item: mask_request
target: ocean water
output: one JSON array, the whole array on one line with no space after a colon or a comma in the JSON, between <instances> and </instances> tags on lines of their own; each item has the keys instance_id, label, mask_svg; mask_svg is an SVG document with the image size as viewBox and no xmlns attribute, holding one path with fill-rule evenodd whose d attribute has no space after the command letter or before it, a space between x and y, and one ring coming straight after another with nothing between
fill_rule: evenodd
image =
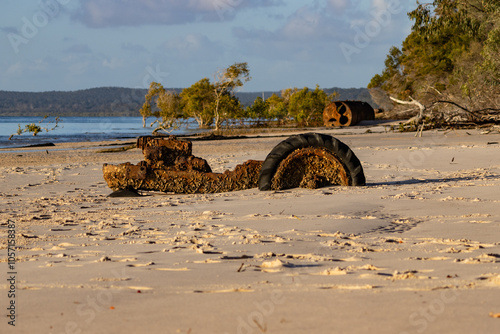
<instances>
[{"instance_id":1,"label":"ocean water","mask_svg":"<svg viewBox=\"0 0 500 334\"><path fill-rule=\"evenodd\" d=\"M57 128L48 132L44 130L35 136L30 133L25 133L21 135L14 135L10 141L9 137L17 132L19 124L23 129L26 124L34 123L38 124L42 119L42 117L0 117L0 148L15 148L44 143L53 143L91 141L96 141L120 139L129 139L133 140L137 137L143 135L151 135L153 128L150 127L142 128L142 117L61 117ZM187 123L188 127L184 127L171 131L170 134L180 135L197 133L201 131L194 120L189 120ZM55 124L55 119L49 117L39 124L41 127L52 128ZM149 125L152 121L150 118L146 124Z\"/></svg>"}]
</instances>

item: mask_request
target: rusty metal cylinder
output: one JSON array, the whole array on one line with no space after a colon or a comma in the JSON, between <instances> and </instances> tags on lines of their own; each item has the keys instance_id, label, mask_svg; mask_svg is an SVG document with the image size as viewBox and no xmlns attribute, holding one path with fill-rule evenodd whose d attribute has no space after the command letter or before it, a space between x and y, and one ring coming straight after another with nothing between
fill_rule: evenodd
<instances>
[{"instance_id":1,"label":"rusty metal cylinder","mask_svg":"<svg viewBox=\"0 0 500 334\"><path fill-rule=\"evenodd\" d=\"M328 105L323 112L324 126L350 126L355 125L364 120L375 120L375 113L373 108L368 103L359 101L335 101Z\"/></svg>"}]
</instances>

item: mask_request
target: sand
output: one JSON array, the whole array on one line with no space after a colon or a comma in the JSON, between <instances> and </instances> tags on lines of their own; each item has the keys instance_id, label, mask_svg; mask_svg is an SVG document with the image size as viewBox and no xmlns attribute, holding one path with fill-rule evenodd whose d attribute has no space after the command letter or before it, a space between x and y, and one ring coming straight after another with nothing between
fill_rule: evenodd
<instances>
[{"instance_id":1,"label":"sand","mask_svg":"<svg viewBox=\"0 0 500 334\"><path fill-rule=\"evenodd\" d=\"M479 130L427 131L419 139L412 133L392 133L380 125L361 128L317 131L333 135L348 144L362 162L367 180L367 187L334 187L265 192L256 189L218 194L178 195L152 192L141 198L108 198L110 191L102 177L102 163L140 162L143 154L137 149L116 153L96 153L105 143L75 143L11 152L0 151L0 214L1 266L3 274L1 306L7 316L10 301L15 301L15 329L5 316L0 325L0 333L401 333L492 333L500 331L500 133ZM250 159L263 160L271 149L286 137L269 134L257 138L217 141L197 141L193 143L193 153L208 160L214 171L222 171ZM8 298L10 272L7 260L8 220L15 223L16 244L15 281L15 298Z\"/></svg>"}]
</instances>

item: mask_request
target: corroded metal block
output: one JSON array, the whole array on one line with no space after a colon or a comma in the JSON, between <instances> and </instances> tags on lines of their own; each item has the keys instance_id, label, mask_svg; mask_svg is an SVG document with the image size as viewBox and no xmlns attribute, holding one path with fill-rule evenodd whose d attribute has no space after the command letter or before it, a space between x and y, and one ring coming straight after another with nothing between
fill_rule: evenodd
<instances>
[{"instance_id":1,"label":"corroded metal block","mask_svg":"<svg viewBox=\"0 0 500 334\"><path fill-rule=\"evenodd\" d=\"M186 156L178 156L174 162L174 169L181 171L197 171L205 173L210 173L212 172L211 168L206 160L198 157L192 156L184 157Z\"/></svg>"},{"instance_id":2,"label":"corroded metal block","mask_svg":"<svg viewBox=\"0 0 500 334\"><path fill-rule=\"evenodd\" d=\"M105 164L103 166L103 175L105 180L110 188L114 190L125 189L140 189L140 185L146 178L148 174L147 167L143 164L133 165L128 162L117 166L113 165Z\"/></svg>"},{"instance_id":3,"label":"corroded metal block","mask_svg":"<svg viewBox=\"0 0 500 334\"><path fill-rule=\"evenodd\" d=\"M157 137L153 136L142 136L137 139L137 147L143 149L149 146L160 147L164 147L176 152L177 155L181 155L188 156L192 155L192 142L188 141L183 141L179 140L174 136Z\"/></svg>"},{"instance_id":4,"label":"corroded metal block","mask_svg":"<svg viewBox=\"0 0 500 334\"><path fill-rule=\"evenodd\" d=\"M124 189L145 190L180 193L214 193L241 190L253 188L257 187L262 162L250 160L236 167L234 171L226 171L223 173L206 173L192 170L190 171L181 171L161 169L153 169L148 171L144 177L137 175L128 174L124 171L131 166L124 164L116 166L114 165L104 165L103 170L104 178L111 189L116 190Z\"/></svg>"},{"instance_id":5,"label":"corroded metal block","mask_svg":"<svg viewBox=\"0 0 500 334\"><path fill-rule=\"evenodd\" d=\"M103 176L109 187L114 190L126 189L141 190L150 190L179 193L206 193L223 192L247 189L257 187L262 162L250 160L240 165L236 166L235 170L222 173L213 173L207 161L192 155L192 143L188 141L182 141L173 136L161 138L147 136L138 138L137 146L143 150L145 160L136 165L128 163L117 165L103 164Z\"/></svg>"}]
</instances>

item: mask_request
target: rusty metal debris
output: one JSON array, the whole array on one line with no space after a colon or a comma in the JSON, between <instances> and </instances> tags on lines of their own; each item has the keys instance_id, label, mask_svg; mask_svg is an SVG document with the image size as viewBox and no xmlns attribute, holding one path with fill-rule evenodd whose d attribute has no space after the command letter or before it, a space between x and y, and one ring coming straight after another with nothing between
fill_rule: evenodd
<instances>
[{"instance_id":1,"label":"rusty metal debris","mask_svg":"<svg viewBox=\"0 0 500 334\"><path fill-rule=\"evenodd\" d=\"M375 120L375 111L368 103L359 101L336 101L329 104L325 109L323 113L324 126L353 126L364 120Z\"/></svg>"},{"instance_id":2,"label":"rusty metal debris","mask_svg":"<svg viewBox=\"0 0 500 334\"><path fill-rule=\"evenodd\" d=\"M310 147L295 151L281 162L272 181L271 189L286 189L299 187L314 189L334 184L346 186L349 185L349 178L341 162L331 153L321 148L316 148Z\"/></svg>"},{"instance_id":3,"label":"rusty metal debris","mask_svg":"<svg viewBox=\"0 0 500 334\"><path fill-rule=\"evenodd\" d=\"M178 193L212 193L242 190L258 187L262 190L270 190L287 189L296 187L315 188L331 185L364 185L365 181L361 165L355 155L345 144L330 136L313 133L293 136L277 145L264 161L250 160L238 166L233 170L214 174L206 160L192 155L192 145L190 141L178 140L175 136L161 137L144 136L137 139L137 147L142 149L144 160L135 165L128 162L118 165L103 164L103 176L109 187L114 191L125 190L147 190Z\"/></svg>"}]
</instances>

